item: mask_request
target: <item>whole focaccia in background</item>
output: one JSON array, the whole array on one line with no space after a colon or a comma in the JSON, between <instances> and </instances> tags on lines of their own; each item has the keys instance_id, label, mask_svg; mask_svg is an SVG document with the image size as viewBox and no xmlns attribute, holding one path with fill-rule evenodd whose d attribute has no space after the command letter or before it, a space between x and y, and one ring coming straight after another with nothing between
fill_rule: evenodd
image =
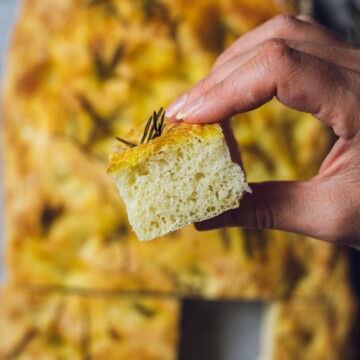
<instances>
[{"instance_id":1,"label":"whole focaccia in background","mask_svg":"<svg viewBox=\"0 0 360 360\"><path fill-rule=\"evenodd\" d=\"M279 1L266 2L249 0L174 1L114 0L25 0L14 35L8 59L4 88L4 142L6 222L8 281L19 286L90 291L129 292L168 294L191 297L246 299L267 299L300 297L310 302L319 297L329 299L333 293L344 293L343 283L349 290L345 292L348 309L353 309L355 302L350 286L347 269L348 251L300 236L273 231L230 229L200 233L188 227L150 243L139 243L130 229L125 211L114 186L106 174L107 156L115 136L124 137L131 129L139 127L153 110L167 104L208 72L218 53L242 33L281 12L294 12L287 3ZM291 111L275 101L257 110L232 119L235 136L242 150L242 157L249 181L304 179L314 175L331 143L331 136L322 124L309 115ZM349 315L343 322L344 331L321 354L325 357L350 343L346 335L352 328L352 319ZM301 352L307 350L310 358L313 347L306 341L301 343ZM307 314L298 316L299 330ZM113 345L106 343L104 351L111 351ZM282 343L277 336L274 341L281 347ZM333 305L334 312L343 304Z\"/></svg>"},{"instance_id":2,"label":"whole focaccia in background","mask_svg":"<svg viewBox=\"0 0 360 360\"><path fill-rule=\"evenodd\" d=\"M278 300L268 303L263 329L260 355L258 360L285 360L289 359L300 360L336 360L340 359L353 360L358 359L358 324L359 310L357 302L354 297L353 289L349 281L344 281L349 275L349 261L344 257L333 254L331 258L311 259L322 267L309 281L315 281L317 291L308 297L307 289L311 287L304 282L290 298L283 300ZM336 261L337 269L328 277L329 270Z\"/></svg>"},{"instance_id":3,"label":"whole focaccia in background","mask_svg":"<svg viewBox=\"0 0 360 360\"><path fill-rule=\"evenodd\" d=\"M186 2L155 2L151 8L143 1L98 1L66 0L61 2L33 0L24 3L9 55L4 90L4 124L7 243L7 261L10 267L9 277L18 283L62 285L85 288L145 290L210 297L266 298L287 295L317 266L302 255L302 247L311 247L315 253L323 251L323 245L307 239L281 233L228 229L202 234L191 228L182 229L151 244L139 244L130 229L124 209L113 184L106 176L107 157L115 136L125 137L130 130L139 126L154 109L166 104L207 73L218 52L244 31L280 12L291 11L285 3L274 2L272 7L249 1L193 1L190 7ZM242 149L243 160L249 181L304 178L314 174L330 143L330 136L322 125L309 115L290 111L274 101L262 108L233 121L235 135Z\"/></svg>"},{"instance_id":4,"label":"whole focaccia in background","mask_svg":"<svg viewBox=\"0 0 360 360\"><path fill-rule=\"evenodd\" d=\"M149 360L173 360L177 359L178 325L180 306L178 300L161 298L128 296L106 296L99 294L95 295L90 293L79 294L69 293L64 290L59 292L29 292L14 288L8 287L3 289L0 298L1 303L0 314L0 359L25 359L29 360L48 359L68 360L87 359L105 360L120 359Z\"/></svg>"},{"instance_id":5,"label":"whole focaccia in background","mask_svg":"<svg viewBox=\"0 0 360 360\"><path fill-rule=\"evenodd\" d=\"M309 301L294 298L289 300L276 303L271 305L273 308L269 310L274 312L272 322L271 330L273 334L271 339L272 343L272 352L260 360L270 359L285 360L285 359L304 360L310 360L314 359L321 360L358 359L357 347L347 345L355 340L355 327L349 328L349 323L353 322L353 318L357 313L356 306L351 305L350 309L339 306L339 304L330 303L319 298ZM345 297L345 305L349 302ZM347 338L348 342L343 341Z\"/></svg>"}]
</instances>

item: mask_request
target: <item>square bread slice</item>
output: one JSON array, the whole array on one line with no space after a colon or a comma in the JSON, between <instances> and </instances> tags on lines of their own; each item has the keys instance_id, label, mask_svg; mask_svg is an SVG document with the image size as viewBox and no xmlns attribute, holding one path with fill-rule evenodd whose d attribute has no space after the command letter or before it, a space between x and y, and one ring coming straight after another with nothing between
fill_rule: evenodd
<instances>
[{"instance_id":1,"label":"square bread slice","mask_svg":"<svg viewBox=\"0 0 360 360\"><path fill-rule=\"evenodd\" d=\"M126 205L130 223L140 240L150 240L183 227L187 225L217 216L225 211L239 206L239 202L244 192L250 190L245 180L244 174L240 166L232 161L226 141L220 125L216 124L208 125L195 125L179 124L170 126L161 136L133 148L120 149L114 150L110 157L109 174L116 184Z\"/></svg>"}]
</instances>

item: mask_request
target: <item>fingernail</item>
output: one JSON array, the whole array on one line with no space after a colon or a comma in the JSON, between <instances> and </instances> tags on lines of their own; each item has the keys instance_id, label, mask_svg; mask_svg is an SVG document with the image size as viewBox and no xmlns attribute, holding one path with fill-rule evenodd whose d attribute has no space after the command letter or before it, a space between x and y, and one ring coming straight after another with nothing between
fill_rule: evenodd
<instances>
[{"instance_id":1,"label":"fingernail","mask_svg":"<svg viewBox=\"0 0 360 360\"><path fill-rule=\"evenodd\" d=\"M203 103L204 99L204 96L202 96L189 103L177 113L176 118L177 120L181 120L187 117L192 114L200 108Z\"/></svg>"},{"instance_id":2,"label":"fingernail","mask_svg":"<svg viewBox=\"0 0 360 360\"><path fill-rule=\"evenodd\" d=\"M186 102L187 96L187 94L185 94L183 95L172 102L167 108L165 112L166 113L166 117L172 117L177 114L177 113L183 106Z\"/></svg>"}]
</instances>

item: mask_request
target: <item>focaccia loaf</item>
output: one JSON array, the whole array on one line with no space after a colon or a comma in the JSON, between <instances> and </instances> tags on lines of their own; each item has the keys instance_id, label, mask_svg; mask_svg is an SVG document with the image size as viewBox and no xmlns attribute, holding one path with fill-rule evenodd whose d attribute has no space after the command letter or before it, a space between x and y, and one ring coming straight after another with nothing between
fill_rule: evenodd
<instances>
[{"instance_id":1,"label":"focaccia loaf","mask_svg":"<svg viewBox=\"0 0 360 360\"><path fill-rule=\"evenodd\" d=\"M312 314L305 305L290 316L288 311L280 311L273 325L272 360L293 359L331 359L342 353L337 349L353 347L348 335L354 321L357 304L351 289L345 294L343 287L329 286L331 278L350 286L348 273L338 271L342 262L349 263L348 251L301 236L282 232L229 228L203 233L189 226L151 242L141 243L131 231L123 204L117 195L116 187L106 173L107 158L115 136L123 137L144 120L143 116L162 104L166 105L207 74L218 54L245 32L281 13L296 13L303 0L226 0L185 0L24 0L7 60L3 93L3 131L5 188L7 281L16 285L0 300L0 358L37 359L41 358L84 359L174 359L178 350L173 329L177 321L175 298L240 299L256 300L289 299L289 309L293 310L294 296L308 303L315 297L326 303L337 294L347 295L347 302L337 300L332 307L322 307L321 317L332 321L316 321L317 310ZM234 134L240 145L248 181L307 179L315 174L332 140L324 125L308 114L291 111L274 100L261 108L233 119ZM48 319L47 305L34 306L34 297L28 303L18 292L27 289L47 289L60 298L65 294L87 294L51 312L50 327L39 325L34 331L29 324ZM330 341L318 341L326 338L335 328L342 330ZM164 300L168 304L163 311L153 311ZM79 323L91 332L75 333ZM283 25L289 26L291 19L284 17ZM307 329L312 328L316 336L309 336Z\"/></svg>"},{"instance_id":2,"label":"focaccia loaf","mask_svg":"<svg viewBox=\"0 0 360 360\"><path fill-rule=\"evenodd\" d=\"M95 296L91 292L81 295L69 292L39 291L26 291L22 289L7 286L0 294L0 359L36 360L41 359L77 360L84 359L111 360L120 359L143 360L177 360L178 326L180 311L180 304L178 300L152 297L124 296L119 295L111 297L99 295Z\"/></svg>"},{"instance_id":3,"label":"focaccia loaf","mask_svg":"<svg viewBox=\"0 0 360 360\"><path fill-rule=\"evenodd\" d=\"M165 134L149 142L130 149L112 154L108 172L117 185L120 193L126 204L130 222L138 236L142 240L149 240L193 223L214 217L225 211L239 206L239 201L244 191L249 189L240 166L233 162L220 125L182 125L173 125Z\"/></svg>"},{"instance_id":4,"label":"focaccia loaf","mask_svg":"<svg viewBox=\"0 0 360 360\"><path fill-rule=\"evenodd\" d=\"M146 1L106 0L102 1L68 0L25 0L9 54L4 85L4 148L7 245L6 254L9 278L20 284L45 284L113 290L157 291L187 296L261 298L287 295L307 273L300 271L298 276L290 277L288 269L307 267L307 257L298 258L307 241L278 232L265 232L242 229L225 229L200 234L192 227L181 229L145 246L139 242L131 231L123 204L117 195L115 186L106 173L108 155L115 136L125 137L130 130L138 127L144 116L161 104L166 105L207 73L217 54L245 31L282 12L295 12L286 2L272 0L265 8L259 0L193 1L190 8L185 1L157 0L155 8L149 8ZM289 110L277 103L273 102L234 121L234 133L242 150L242 157L249 181L296 179L311 176L316 170L328 145L329 137L320 122L314 122L310 115Z\"/></svg>"}]
</instances>

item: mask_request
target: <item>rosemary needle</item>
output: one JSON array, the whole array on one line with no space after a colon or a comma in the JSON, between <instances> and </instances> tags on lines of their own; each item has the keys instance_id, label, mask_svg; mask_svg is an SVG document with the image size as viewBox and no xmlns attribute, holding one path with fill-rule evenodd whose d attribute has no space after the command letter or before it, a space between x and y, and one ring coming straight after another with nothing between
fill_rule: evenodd
<instances>
[{"instance_id":1,"label":"rosemary needle","mask_svg":"<svg viewBox=\"0 0 360 360\"><path fill-rule=\"evenodd\" d=\"M152 116L149 118L145 126L143 134L139 144L143 144L148 142L156 138L161 136L165 127L166 124L164 122L165 116L165 112L163 108L160 108L159 112L154 111ZM117 140L123 143L131 148L138 146L118 137L116 137Z\"/></svg>"},{"instance_id":2,"label":"rosemary needle","mask_svg":"<svg viewBox=\"0 0 360 360\"><path fill-rule=\"evenodd\" d=\"M125 140L119 137L116 137L117 140L123 143L131 148L138 146Z\"/></svg>"}]
</instances>

